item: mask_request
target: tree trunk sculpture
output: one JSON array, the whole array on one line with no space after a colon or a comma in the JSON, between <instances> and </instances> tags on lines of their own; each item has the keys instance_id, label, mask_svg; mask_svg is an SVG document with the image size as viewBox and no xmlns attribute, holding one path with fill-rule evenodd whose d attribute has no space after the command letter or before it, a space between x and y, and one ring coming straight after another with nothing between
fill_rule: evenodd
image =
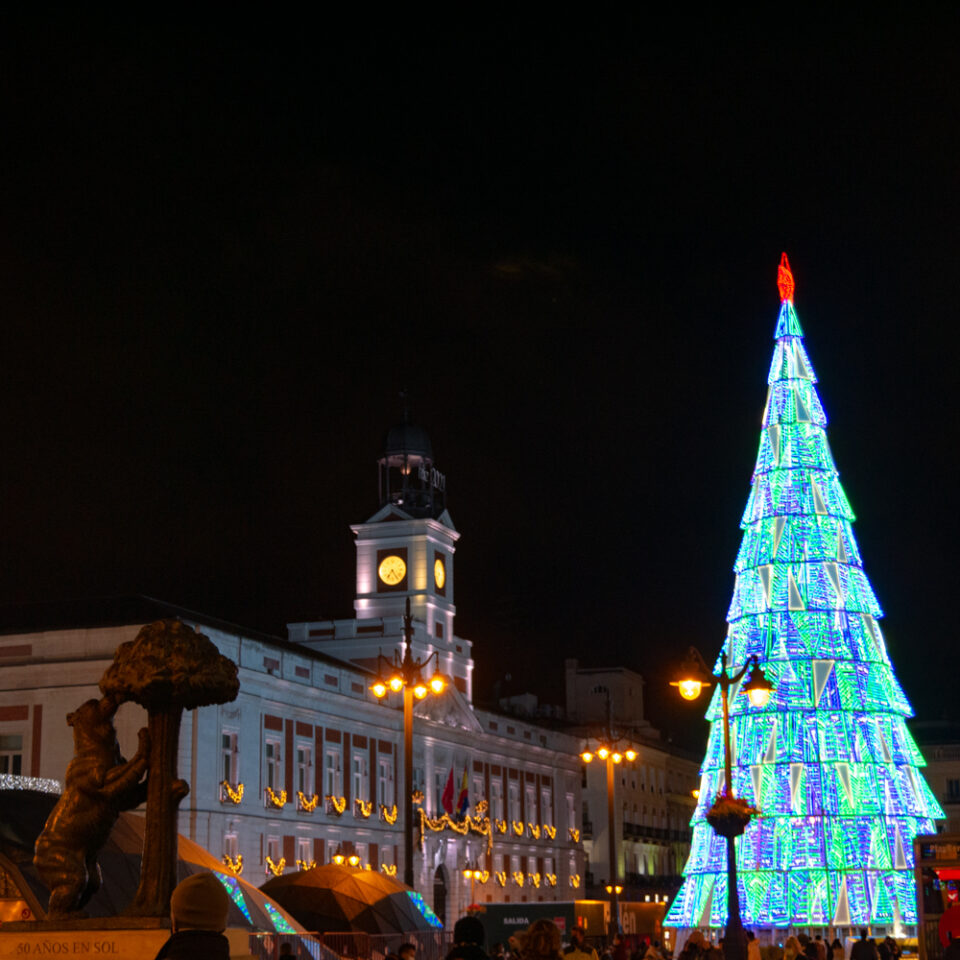
<instances>
[{"instance_id":1,"label":"tree trunk sculpture","mask_svg":"<svg viewBox=\"0 0 960 960\"><path fill-rule=\"evenodd\" d=\"M190 792L187 782L177 777L177 758L182 710L235 700L239 690L237 665L219 652L210 639L177 620L162 620L143 627L134 640L121 645L100 683L101 692L119 701L134 701L147 709L150 748L145 835L139 887L126 914L136 916L167 916L169 901L176 880L178 803Z\"/></svg>"}]
</instances>

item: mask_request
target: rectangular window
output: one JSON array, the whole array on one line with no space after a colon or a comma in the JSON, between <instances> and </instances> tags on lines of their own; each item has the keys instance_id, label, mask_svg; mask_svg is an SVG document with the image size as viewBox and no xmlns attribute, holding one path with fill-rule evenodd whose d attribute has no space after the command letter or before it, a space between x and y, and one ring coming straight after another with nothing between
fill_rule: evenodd
<instances>
[{"instance_id":1,"label":"rectangular window","mask_svg":"<svg viewBox=\"0 0 960 960\"><path fill-rule=\"evenodd\" d=\"M395 802L394 794L393 773L393 763L391 758L378 758L378 792L379 802L388 808L392 807Z\"/></svg>"},{"instance_id":2,"label":"rectangular window","mask_svg":"<svg viewBox=\"0 0 960 960\"><path fill-rule=\"evenodd\" d=\"M281 758L281 746L279 740L267 740L265 744L265 761L266 785L278 793L281 788L282 775Z\"/></svg>"},{"instance_id":3,"label":"rectangular window","mask_svg":"<svg viewBox=\"0 0 960 960\"><path fill-rule=\"evenodd\" d=\"M327 747L325 754L324 779L325 794L338 797L342 795L341 752L339 747Z\"/></svg>"},{"instance_id":4,"label":"rectangular window","mask_svg":"<svg viewBox=\"0 0 960 960\"><path fill-rule=\"evenodd\" d=\"M308 838L298 838L297 843L297 859L302 863L309 865L312 859L312 840Z\"/></svg>"},{"instance_id":5,"label":"rectangular window","mask_svg":"<svg viewBox=\"0 0 960 960\"><path fill-rule=\"evenodd\" d=\"M236 787L239 780L238 736L236 732L222 731L222 760L221 769L222 779L228 782L231 786Z\"/></svg>"},{"instance_id":6,"label":"rectangular window","mask_svg":"<svg viewBox=\"0 0 960 960\"><path fill-rule=\"evenodd\" d=\"M535 822L537 818L535 784L527 784L525 790L525 819L530 822Z\"/></svg>"},{"instance_id":7,"label":"rectangular window","mask_svg":"<svg viewBox=\"0 0 960 960\"><path fill-rule=\"evenodd\" d=\"M297 789L309 797L313 792L312 782L313 778L312 773L312 749L308 746L299 743L296 750L296 762L297 770L296 774L297 782Z\"/></svg>"},{"instance_id":8,"label":"rectangular window","mask_svg":"<svg viewBox=\"0 0 960 960\"><path fill-rule=\"evenodd\" d=\"M492 780L490 786L490 815L495 819L503 820L504 816L502 788L502 783L498 780Z\"/></svg>"},{"instance_id":9,"label":"rectangular window","mask_svg":"<svg viewBox=\"0 0 960 960\"><path fill-rule=\"evenodd\" d=\"M960 779L947 779L947 801L956 801L960 800Z\"/></svg>"},{"instance_id":10,"label":"rectangular window","mask_svg":"<svg viewBox=\"0 0 960 960\"><path fill-rule=\"evenodd\" d=\"M368 789L367 764L367 756L360 754L353 755L353 773L352 778L353 792L352 796L356 799L367 800L369 796Z\"/></svg>"},{"instance_id":11,"label":"rectangular window","mask_svg":"<svg viewBox=\"0 0 960 960\"><path fill-rule=\"evenodd\" d=\"M412 780L414 792L415 791L425 792L425 775L423 767L415 765L412 771Z\"/></svg>"},{"instance_id":12,"label":"rectangular window","mask_svg":"<svg viewBox=\"0 0 960 960\"><path fill-rule=\"evenodd\" d=\"M552 790L549 788L543 788L541 792L541 823L550 826L554 824L552 801Z\"/></svg>"},{"instance_id":13,"label":"rectangular window","mask_svg":"<svg viewBox=\"0 0 960 960\"><path fill-rule=\"evenodd\" d=\"M279 837L275 836L271 836L267 838L266 847L266 856L277 866L281 857L281 842Z\"/></svg>"},{"instance_id":14,"label":"rectangular window","mask_svg":"<svg viewBox=\"0 0 960 960\"><path fill-rule=\"evenodd\" d=\"M22 770L23 736L19 734L0 735L0 773L16 775L20 775Z\"/></svg>"},{"instance_id":15,"label":"rectangular window","mask_svg":"<svg viewBox=\"0 0 960 960\"><path fill-rule=\"evenodd\" d=\"M485 798L483 782L483 778L478 776L473 778L472 783L471 793L469 797L469 803L473 809L479 801Z\"/></svg>"},{"instance_id":16,"label":"rectangular window","mask_svg":"<svg viewBox=\"0 0 960 960\"><path fill-rule=\"evenodd\" d=\"M517 821L521 820L520 799L519 788L518 784L514 782L510 782L508 786L508 806L510 820Z\"/></svg>"},{"instance_id":17,"label":"rectangular window","mask_svg":"<svg viewBox=\"0 0 960 960\"><path fill-rule=\"evenodd\" d=\"M229 857L235 861L239 852L238 839L236 833L226 833L223 839L223 851L224 855Z\"/></svg>"}]
</instances>

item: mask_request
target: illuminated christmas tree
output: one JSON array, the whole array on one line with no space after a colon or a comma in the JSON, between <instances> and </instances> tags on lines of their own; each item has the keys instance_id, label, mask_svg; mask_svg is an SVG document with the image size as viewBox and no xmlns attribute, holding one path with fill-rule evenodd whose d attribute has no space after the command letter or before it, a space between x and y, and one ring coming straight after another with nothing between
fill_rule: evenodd
<instances>
[{"instance_id":1,"label":"illuminated christmas tree","mask_svg":"<svg viewBox=\"0 0 960 960\"><path fill-rule=\"evenodd\" d=\"M781 299L758 457L745 513L724 651L734 672L755 654L775 689L764 709L756 709L735 687L730 690L733 793L760 810L737 841L738 888L744 925L762 927L893 925L917 922L912 843L917 834L935 832L934 819L945 816L918 769L926 764L904 721L913 713L893 671L877 619L883 615L865 572L851 525L854 516L838 477L825 430L826 423L793 301L794 282L785 253L777 276ZM726 841L707 824L706 813L725 786L723 732L717 686L706 716L711 725L684 882L664 921L669 927L724 926L726 921Z\"/></svg>"}]
</instances>

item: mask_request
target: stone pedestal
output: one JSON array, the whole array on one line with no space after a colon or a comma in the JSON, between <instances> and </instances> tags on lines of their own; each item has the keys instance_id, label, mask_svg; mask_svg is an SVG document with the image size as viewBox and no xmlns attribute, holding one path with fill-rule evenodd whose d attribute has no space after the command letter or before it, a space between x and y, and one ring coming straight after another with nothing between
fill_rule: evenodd
<instances>
[{"instance_id":1,"label":"stone pedestal","mask_svg":"<svg viewBox=\"0 0 960 960\"><path fill-rule=\"evenodd\" d=\"M29 958L84 958L94 960L153 960L170 934L169 921L151 918L135 919L118 917L56 922L27 922L7 923L0 925L0 960L11 960ZM236 960L251 958L248 931L244 929L228 929L225 934L230 942L230 956Z\"/></svg>"}]
</instances>

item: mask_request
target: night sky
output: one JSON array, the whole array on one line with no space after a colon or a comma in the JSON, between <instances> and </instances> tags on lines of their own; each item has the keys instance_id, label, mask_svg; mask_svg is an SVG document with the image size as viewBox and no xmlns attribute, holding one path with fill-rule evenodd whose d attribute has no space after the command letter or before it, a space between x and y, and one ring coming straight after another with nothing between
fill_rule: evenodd
<instances>
[{"instance_id":1,"label":"night sky","mask_svg":"<svg viewBox=\"0 0 960 960\"><path fill-rule=\"evenodd\" d=\"M669 664L695 642L711 662L720 647L756 447L777 310L776 265L786 249L797 280L796 303L830 423L829 434L897 673L920 716L955 710L959 658L955 625L957 444L958 96L957 21L811 22L797 8L772 8L765 22L696 21L656 27L645 18L541 23L402 24L188 23L7 20L0 41L0 296L2 459L2 602L143 593L282 636L287 621L352 615L354 547L348 527L377 509L376 455L408 389L414 418L429 431L461 540L457 556L458 633L473 640L480 700L503 675L558 701L565 655L591 665L628 664L646 675L651 720L682 738L703 737L702 706L678 708L665 688Z\"/></svg>"}]
</instances>

